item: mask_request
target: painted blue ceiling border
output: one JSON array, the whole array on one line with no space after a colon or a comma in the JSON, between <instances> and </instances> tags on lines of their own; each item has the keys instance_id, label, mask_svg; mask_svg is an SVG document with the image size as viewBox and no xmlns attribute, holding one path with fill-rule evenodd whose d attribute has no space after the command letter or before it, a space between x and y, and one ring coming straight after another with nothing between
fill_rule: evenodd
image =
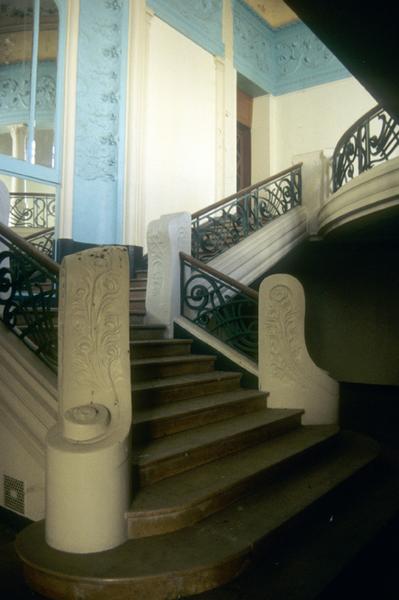
<instances>
[{"instance_id":1,"label":"painted blue ceiling border","mask_svg":"<svg viewBox=\"0 0 399 600\"><path fill-rule=\"evenodd\" d=\"M313 86L331 82L351 76L351 74L332 53L305 24L299 22L274 31L274 54L275 76L275 94L279 95Z\"/></svg>"},{"instance_id":2,"label":"painted blue ceiling border","mask_svg":"<svg viewBox=\"0 0 399 600\"><path fill-rule=\"evenodd\" d=\"M349 77L352 75L313 33L306 25L301 22L278 28L272 28L251 8L242 0L233 0L234 54L234 65L238 72L268 93L275 95L280 95L291 92Z\"/></svg>"},{"instance_id":3,"label":"painted blue ceiling border","mask_svg":"<svg viewBox=\"0 0 399 600\"><path fill-rule=\"evenodd\" d=\"M154 12L158 17L187 37L212 54L220 56L224 56L224 45L222 39L223 0L208 0L204 1L194 0L148 0L147 4Z\"/></svg>"}]
</instances>

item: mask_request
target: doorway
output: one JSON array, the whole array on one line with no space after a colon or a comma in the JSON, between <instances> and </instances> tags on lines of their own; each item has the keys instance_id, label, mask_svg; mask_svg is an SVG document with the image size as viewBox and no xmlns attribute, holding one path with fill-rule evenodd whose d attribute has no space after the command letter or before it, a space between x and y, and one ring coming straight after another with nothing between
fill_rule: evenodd
<instances>
[{"instance_id":1,"label":"doorway","mask_svg":"<svg viewBox=\"0 0 399 600\"><path fill-rule=\"evenodd\" d=\"M251 185L251 138L252 116L252 97L243 92L241 89L237 88L237 192L242 189Z\"/></svg>"}]
</instances>

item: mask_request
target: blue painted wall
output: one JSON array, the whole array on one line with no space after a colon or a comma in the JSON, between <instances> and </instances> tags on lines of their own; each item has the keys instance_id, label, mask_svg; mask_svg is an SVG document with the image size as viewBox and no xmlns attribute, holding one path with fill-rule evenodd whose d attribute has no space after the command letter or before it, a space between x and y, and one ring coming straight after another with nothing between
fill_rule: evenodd
<instances>
[{"instance_id":1,"label":"blue painted wall","mask_svg":"<svg viewBox=\"0 0 399 600\"><path fill-rule=\"evenodd\" d=\"M163 20L209 52L216 55L224 56L224 46L222 40L222 24L223 0L148 0L148 5L154 12L157 16Z\"/></svg>"},{"instance_id":2,"label":"blue painted wall","mask_svg":"<svg viewBox=\"0 0 399 600\"><path fill-rule=\"evenodd\" d=\"M127 47L127 0L81 0L78 58L78 69L74 192L73 207L73 240L98 244L121 243L121 190L122 182L120 165L123 160L123 140L121 136L124 122L126 65L123 49Z\"/></svg>"}]
</instances>

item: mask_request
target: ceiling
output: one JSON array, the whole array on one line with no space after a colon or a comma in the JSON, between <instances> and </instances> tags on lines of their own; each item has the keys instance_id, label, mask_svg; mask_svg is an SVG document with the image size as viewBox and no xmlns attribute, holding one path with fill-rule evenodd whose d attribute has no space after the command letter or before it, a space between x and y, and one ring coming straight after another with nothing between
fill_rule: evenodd
<instances>
[{"instance_id":1,"label":"ceiling","mask_svg":"<svg viewBox=\"0 0 399 600\"><path fill-rule=\"evenodd\" d=\"M284 26L298 20L297 16L292 9L287 6L283 0L245 0L248 5L254 10L273 28Z\"/></svg>"}]
</instances>

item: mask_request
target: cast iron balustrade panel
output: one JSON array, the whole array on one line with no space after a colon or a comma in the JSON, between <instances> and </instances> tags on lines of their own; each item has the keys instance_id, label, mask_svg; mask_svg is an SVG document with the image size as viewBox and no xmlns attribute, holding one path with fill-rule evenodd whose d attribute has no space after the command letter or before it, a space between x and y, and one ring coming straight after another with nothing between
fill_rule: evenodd
<instances>
[{"instance_id":1,"label":"cast iron balustrade panel","mask_svg":"<svg viewBox=\"0 0 399 600\"><path fill-rule=\"evenodd\" d=\"M9 223L10 227L20 227L47 228L55 225L55 194L17 193L10 193L10 212Z\"/></svg>"},{"instance_id":2,"label":"cast iron balustrade panel","mask_svg":"<svg viewBox=\"0 0 399 600\"><path fill-rule=\"evenodd\" d=\"M201 267L199 261L181 253L181 314L193 323L253 361L257 363L258 353L258 296L256 292L222 275L218 276L216 271L205 266Z\"/></svg>"},{"instance_id":3,"label":"cast iron balustrade panel","mask_svg":"<svg viewBox=\"0 0 399 600\"><path fill-rule=\"evenodd\" d=\"M192 255L203 262L209 261L260 229L279 216L301 204L301 163L270 178L243 190L238 193L193 214L192 221Z\"/></svg>"},{"instance_id":4,"label":"cast iron balustrade panel","mask_svg":"<svg viewBox=\"0 0 399 600\"><path fill-rule=\"evenodd\" d=\"M332 160L332 191L336 192L340 187L358 175L378 164L392 158L395 152L398 153L399 143L399 122L382 107L378 105L363 116L350 128L343 135L335 148Z\"/></svg>"},{"instance_id":5,"label":"cast iron balustrade panel","mask_svg":"<svg viewBox=\"0 0 399 600\"><path fill-rule=\"evenodd\" d=\"M34 246L39 251L53 259L55 252L55 228L51 227L25 237L24 239Z\"/></svg>"},{"instance_id":6,"label":"cast iron balustrade panel","mask_svg":"<svg viewBox=\"0 0 399 600\"><path fill-rule=\"evenodd\" d=\"M9 328L55 372L57 368L57 321L58 277L56 273L47 269L25 251L15 245L4 236L0 236L0 311L3 322Z\"/></svg>"}]
</instances>

